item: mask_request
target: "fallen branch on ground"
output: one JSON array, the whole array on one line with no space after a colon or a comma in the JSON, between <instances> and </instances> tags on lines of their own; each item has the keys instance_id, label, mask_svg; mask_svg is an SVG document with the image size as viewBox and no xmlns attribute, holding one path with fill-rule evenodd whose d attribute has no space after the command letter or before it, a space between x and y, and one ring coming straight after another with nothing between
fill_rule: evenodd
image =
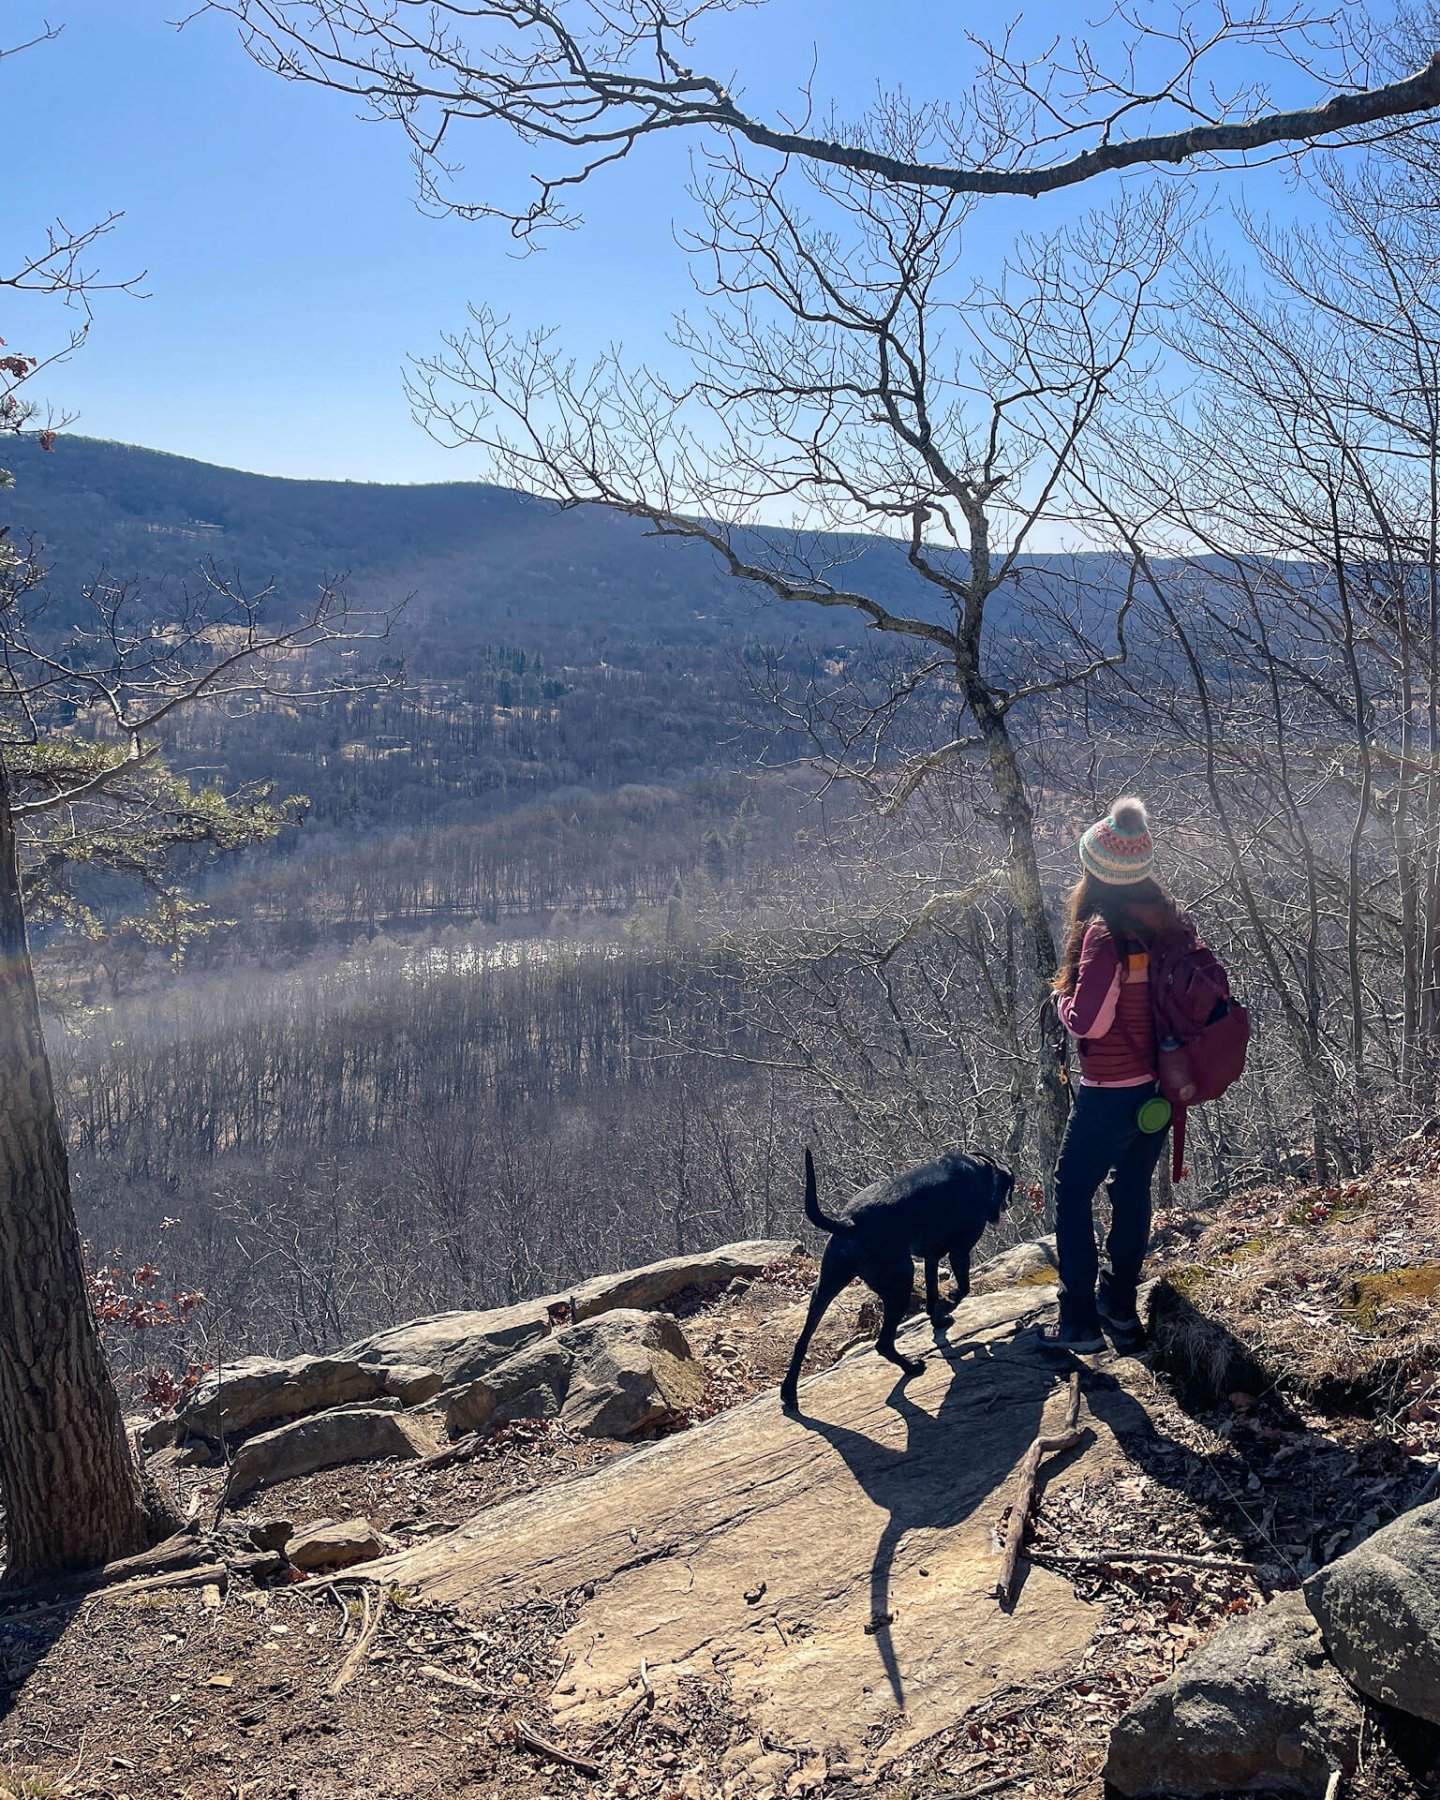
<instances>
[{"instance_id":1,"label":"fallen branch on ground","mask_svg":"<svg viewBox=\"0 0 1440 1800\"><path fill-rule=\"evenodd\" d=\"M146 1592L200 1585L227 1583L231 1572L226 1563L206 1563L172 1572L140 1577L120 1583L107 1585L101 1592L101 1597L111 1601Z\"/></svg>"},{"instance_id":2,"label":"fallen branch on ground","mask_svg":"<svg viewBox=\"0 0 1440 1800\"><path fill-rule=\"evenodd\" d=\"M416 1472L433 1472L471 1459L480 1448L484 1439L484 1433L474 1432L426 1458L421 1459L414 1467Z\"/></svg>"},{"instance_id":3,"label":"fallen branch on ground","mask_svg":"<svg viewBox=\"0 0 1440 1800\"><path fill-rule=\"evenodd\" d=\"M1012 1509L1001 1570L995 1585L995 1597L1004 1605L1011 1600L1017 1576L1019 1560L1027 1534L1036 1497L1041 1462L1046 1456L1059 1454L1074 1448L1080 1442L1082 1434L1078 1425L1080 1402L1080 1378L1078 1371L1071 1374L1064 1427L1060 1433L1050 1436L1037 1434L1021 1464L1017 1494Z\"/></svg>"},{"instance_id":4,"label":"fallen branch on ground","mask_svg":"<svg viewBox=\"0 0 1440 1800\"><path fill-rule=\"evenodd\" d=\"M516 1741L549 1760L571 1768L591 1778L599 1778L602 1773L600 1766L584 1758L572 1754L534 1733L521 1722L517 1721L512 1724L513 1735Z\"/></svg>"},{"instance_id":5,"label":"fallen branch on ground","mask_svg":"<svg viewBox=\"0 0 1440 1800\"><path fill-rule=\"evenodd\" d=\"M600 1733L591 1746L592 1753L613 1742L642 1711L647 1712L653 1708L655 1701L654 1689L649 1680L646 1663L642 1657L640 1673L641 1693L610 1726Z\"/></svg>"},{"instance_id":6,"label":"fallen branch on ground","mask_svg":"<svg viewBox=\"0 0 1440 1800\"><path fill-rule=\"evenodd\" d=\"M1014 1775L996 1777L977 1786L964 1790L953 1791L936 1796L934 1800L981 1800L982 1796L988 1795L1017 1784L1021 1777Z\"/></svg>"},{"instance_id":7,"label":"fallen branch on ground","mask_svg":"<svg viewBox=\"0 0 1440 1800\"><path fill-rule=\"evenodd\" d=\"M1061 1563L1088 1566L1127 1562L1137 1564L1174 1566L1181 1568L1246 1574L1258 1580L1259 1570L1255 1564L1244 1560L1165 1551L1144 1551L1120 1548L1107 1548L1086 1552L1063 1552L1046 1550L1042 1552L1046 1559Z\"/></svg>"},{"instance_id":8,"label":"fallen branch on ground","mask_svg":"<svg viewBox=\"0 0 1440 1800\"><path fill-rule=\"evenodd\" d=\"M426 1677L456 1689L507 1704L513 1703L514 1691L502 1691L433 1663L425 1662L420 1665L421 1671Z\"/></svg>"},{"instance_id":9,"label":"fallen branch on ground","mask_svg":"<svg viewBox=\"0 0 1440 1800\"><path fill-rule=\"evenodd\" d=\"M363 1663L377 1634L394 1590L390 1585L381 1589L379 1599L372 1616L368 1591L361 1589L365 1613L365 1621L360 1635L330 1685L330 1695L338 1694L350 1681Z\"/></svg>"}]
</instances>

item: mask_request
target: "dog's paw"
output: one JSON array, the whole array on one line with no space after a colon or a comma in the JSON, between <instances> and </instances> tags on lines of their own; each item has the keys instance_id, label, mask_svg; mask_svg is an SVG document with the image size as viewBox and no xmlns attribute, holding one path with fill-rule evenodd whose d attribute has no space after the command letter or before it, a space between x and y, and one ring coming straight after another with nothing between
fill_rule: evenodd
<instances>
[{"instance_id":1,"label":"dog's paw","mask_svg":"<svg viewBox=\"0 0 1440 1800\"><path fill-rule=\"evenodd\" d=\"M905 1377L910 1378L919 1376L925 1372L925 1365L922 1360L910 1359L901 1359L900 1366Z\"/></svg>"},{"instance_id":2,"label":"dog's paw","mask_svg":"<svg viewBox=\"0 0 1440 1800\"><path fill-rule=\"evenodd\" d=\"M929 1315L933 1324L938 1328L948 1327L954 1321L955 1313L953 1308L946 1306L931 1309Z\"/></svg>"},{"instance_id":3,"label":"dog's paw","mask_svg":"<svg viewBox=\"0 0 1440 1800\"><path fill-rule=\"evenodd\" d=\"M799 1413L798 1393L792 1388L788 1389L782 1387L780 1391L780 1398L782 1410L788 1413Z\"/></svg>"}]
</instances>

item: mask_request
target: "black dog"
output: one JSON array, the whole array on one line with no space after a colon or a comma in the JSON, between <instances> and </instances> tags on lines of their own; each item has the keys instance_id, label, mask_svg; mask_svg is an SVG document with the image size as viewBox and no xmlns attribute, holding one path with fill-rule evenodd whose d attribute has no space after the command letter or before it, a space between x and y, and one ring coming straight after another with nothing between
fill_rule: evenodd
<instances>
[{"instance_id":1,"label":"black dog","mask_svg":"<svg viewBox=\"0 0 1440 1800\"><path fill-rule=\"evenodd\" d=\"M908 1308L913 1288L913 1257L924 1258L927 1312L937 1325L947 1323L968 1292L970 1255L987 1227L1007 1208L1014 1174L985 1157L956 1152L864 1188L851 1199L841 1218L828 1218L819 1208L812 1154L805 1149L805 1212L811 1223L830 1234L809 1310L780 1392L786 1410L798 1409L797 1381L811 1338L835 1296L857 1275L875 1290L884 1310L877 1346L881 1355L898 1364L908 1377L921 1373L924 1364L902 1357L895 1344L896 1331ZM938 1292L938 1267L947 1255L957 1282L957 1292L947 1305Z\"/></svg>"}]
</instances>

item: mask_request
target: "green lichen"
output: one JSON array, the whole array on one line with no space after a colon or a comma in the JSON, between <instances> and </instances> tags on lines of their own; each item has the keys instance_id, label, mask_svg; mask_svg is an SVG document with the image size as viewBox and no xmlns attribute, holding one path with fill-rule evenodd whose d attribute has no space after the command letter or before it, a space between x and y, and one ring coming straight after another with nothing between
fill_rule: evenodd
<instances>
[{"instance_id":1,"label":"green lichen","mask_svg":"<svg viewBox=\"0 0 1440 1800\"><path fill-rule=\"evenodd\" d=\"M1197 1264L1183 1266L1166 1270L1160 1280L1159 1286L1167 1286L1182 1299L1192 1302L1206 1287L1210 1272L1205 1265Z\"/></svg>"},{"instance_id":2,"label":"green lichen","mask_svg":"<svg viewBox=\"0 0 1440 1800\"><path fill-rule=\"evenodd\" d=\"M1435 1305L1440 1289L1440 1264L1434 1262L1358 1276L1350 1284L1345 1305L1355 1324L1367 1334L1389 1336L1402 1334L1412 1325L1416 1307Z\"/></svg>"}]
</instances>

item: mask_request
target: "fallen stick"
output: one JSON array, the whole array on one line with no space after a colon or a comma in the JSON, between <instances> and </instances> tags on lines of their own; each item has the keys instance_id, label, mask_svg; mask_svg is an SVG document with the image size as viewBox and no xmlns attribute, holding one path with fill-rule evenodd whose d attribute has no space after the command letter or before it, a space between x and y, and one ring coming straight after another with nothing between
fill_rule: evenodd
<instances>
[{"instance_id":1,"label":"fallen stick","mask_svg":"<svg viewBox=\"0 0 1440 1800\"><path fill-rule=\"evenodd\" d=\"M387 1586L381 1588L378 1602L371 1615L368 1590L361 1589L366 1618L359 1637L339 1669L328 1690L331 1695L336 1695L348 1684L363 1663L377 1634L394 1588Z\"/></svg>"},{"instance_id":2,"label":"fallen stick","mask_svg":"<svg viewBox=\"0 0 1440 1800\"><path fill-rule=\"evenodd\" d=\"M1019 1560L1024 1545L1037 1492L1040 1465L1045 1457L1070 1450L1080 1442L1082 1434L1078 1425L1080 1402L1080 1378L1078 1371L1071 1375L1063 1431L1051 1436L1037 1435L1021 1463L1017 1496L1012 1508L1001 1570L995 1585L995 1597L1004 1605L1011 1600L1017 1576Z\"/></svg>"},{"instance_id":3,"label":"fallen stick","mask_svg":"<svg viewBox=\"0 0 1440 1800\"><path fill-rule=\"evenodd\" d=\"M416 1472L428 1472L437 1471L472 1458L480 1448L484 1439L484 1433L474 1432L445 1448L421 1460L413 1466Z\"/></svg>"},{"instance_id":4,"label":"fallen stick","mask_svg":"<svg viewBox=\"0 0 1440 1800\"><path fill-rule=\"evenodd\" d=\"M142 1577L108 1586L97 1591L97 1597L110 1601L146 1592L210 1584L224 1585L228 1581L231 1571L225 1563L209 1563L173 1572Z\"/></svg>"},{"instance_id":5,"label":"fallen stick","mask_svg":"<svg viewBox=\"0 0 1440 1800\"><path fill-rule=\"evenodd\" d=\"M532 1732L521 1722L515 1721L512 1727L515 1740L545 1758L571 1768L591 1778L599 1778L602 1773L601 1767L593 1762L570 1753Z\"/></svg>"},{"instance_id":6,"label":"fallen stick","mask_svg":"<svg viewBox=\"0 0 1440 1800\"><path fill-rule=\"evenodd\" d=\"M1324 1800L1337 1800L1341 1782L1342 1771L1339 1767L1332 1769L1327 1784Z\"/></svg>"},{"instance_id":7,"label":"fallen stick","mask_svg":"<svg viewBox=\"0 0 1440 1800\"><path fill-rule=\"evenodd\" d=\"M1089 1565L1126 1562L1150 1565L1163 1565L1226 1572L1244 1573L1257 1578L1259 1571L1256 1565L1247 1561L1175 1552L1145 1551L1122 1548L1106 1548L1088 1552L1043 1551L1047 1559L1068 1564Z\"/></svg>"},{"instance_id":8,"label":"fallen stick","mask_svg":"<svg viewBox=\"0 0 1440 1800\"><path fill-rule=\"evenodd\" d=\"M421 1671L429 1678L454 1688L506 1704L512 1703L515 1697L513 1691L506 1692L490 1687L471 1678L429 1662L421 1663Z\"/></svg>"},{"instance_id":9,"label":"fallen stick","mask_svg":"<svg viewBox=\"0 0 1440 1800\"><path fill-rule=\"evenodd\" d=\"M989 1795L1016 1784L1020 1778L1016 1776L999 1776L969 1789L952 1791L935 1796L935 1800L980 1800L981 1796Z\"/></svg>"},{"instance_id":10,"label":"fallen stick","mask_svg":"<svg viewBox=\"0 0 1440 1800\"><path fill-rule=\"evenodd\" d=\"M642 1690L635 1700L628 1705L620 1717L598 1735L590 1747L593 1754L618 1738L621 1734L641 1712L647 1712L653 1708L655 1701L654 1691L648 1680L642 1663Z\"/></svg>"},{"instance_id":11,"label":"fallen stick","mask_svg":"<svg viewBox=\"0 0 1440 1800\"><path fill-rule=\"evenodd\" d=\"M196 1565L214 1556L213 1546L206 1546L192 1532L180 1532L145 1551L47 1583L5 1592L2 1609L6 1615L28 1607L31 1601L45 1601L43 1607L31 1610L52 1611L80 1601L132 1577L170 1572Z\"/></svg>"}]
</instances>

